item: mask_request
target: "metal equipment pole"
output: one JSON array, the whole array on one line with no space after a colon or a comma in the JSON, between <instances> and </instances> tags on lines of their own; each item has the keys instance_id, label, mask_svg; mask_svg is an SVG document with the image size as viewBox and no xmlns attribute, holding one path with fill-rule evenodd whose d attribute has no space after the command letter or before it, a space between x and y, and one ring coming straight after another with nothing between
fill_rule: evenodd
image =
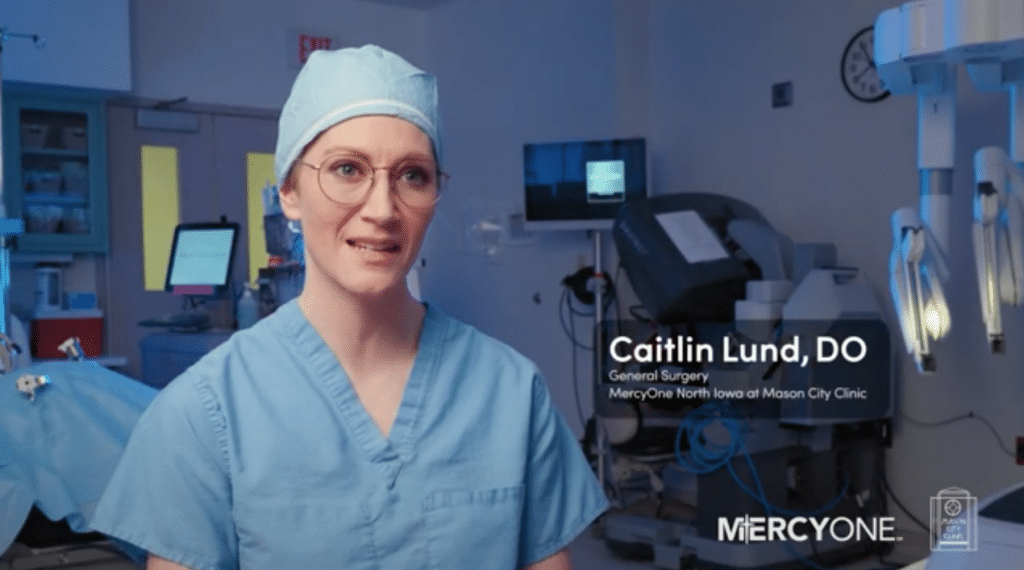
<instances>
[{"instance_id":1,"label":"metal equipment pole","mask_svg":"<svg viewBox=\"0 0 1024 570\"><path fill-rule=\"evenodd\" d=\"M594 363L594 389L592 390L593 400L592 406L598 453L597 469L599 482L603 491L605 486L606 439L604 429L597 413L599 396L598 391L602 382L604 333L603 328L603 288L601 231L594 229L592 233L594 247L595 308Z\"/></svg>"},{"instance_id":2,"label":"metal equipment pole","mask_svg":"<svg viewBox=\"0 0 1024 570\"><path fill-rule=\"evenodd\" d=\"M11 36L31 38L37 47L44 45L38 35L15 34L9 33L6 28L0 26L0 334L6 335L9 309L7 291L11 283L10 268L11 260L10 256L13 237L24 232L24 223L22 218L7 218L6 206L4 196L3 131L3 99L2 95L3 87L2 58L4 41Z\"/></svg>"}]
</instances>

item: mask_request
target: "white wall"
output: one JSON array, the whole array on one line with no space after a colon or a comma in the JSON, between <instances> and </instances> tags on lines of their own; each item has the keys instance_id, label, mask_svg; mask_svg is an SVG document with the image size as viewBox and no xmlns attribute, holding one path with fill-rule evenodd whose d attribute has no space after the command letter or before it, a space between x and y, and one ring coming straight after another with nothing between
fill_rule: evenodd
<instances>
[{"instance_id":1,"label":"white wall","mask_svg":"<svg viewBox=\"0 0 1024 570\"><path fill-rule=\"evenodd\" d=\"M425 11L350 0L327 1L315 0L264 1L220 0L215 2L164 0L133 1L133 58L136 81L134 95L168 101L186 97L192 102L232 105L279 110L287 96L298 69L290 65L296 31L332 37L334 47L359 46L371 42L402 54L415 64L420 64L417 55L425 52Z\"/></svg>"},{"instance_id":2,"label":"white wall","mask_svg":"<svg viewBox=\"0 0 1024 570\"><path fill-rule=\"evenodd\" d=\"M486 216L522 212L523 180L523 144L533 142L599 139L645 135L647 82L646 3L581 0L522 1L506 0L456 0L429 12L431 67L439 79L445 135L446 170L453 176L424 249L424 295L452 314L507 342L537 362L549 382L554 399L571 425L582 433L573 381L572 345L559 321L562 278L593 262L593 248L585 231L535 234L535 244L502 247L494 258L472 250L463 237L466 226ZM584 417L590 417L592 353L577 351L577 382ZM576 318L577 336L583 344L592 345L593 319ZM605 232L605 261L613 271L615 259L610 232Z\"/></svg>"},{"instance_id":3,"label":"white wall","mask_svg":"<svg viewBox=\"0 0 1024 570\"><path fill-rule=\"evenodd\" d=\"M3 79L40 84L111 91L128 91L132 88L131 76L129 0L90 0L86 2L71 2L64 0L6 0L0 8L0 27L12 34L37 35L42 40L40 48L30 39L12 36L3 46Z\"/></svg>"}]
</instances>

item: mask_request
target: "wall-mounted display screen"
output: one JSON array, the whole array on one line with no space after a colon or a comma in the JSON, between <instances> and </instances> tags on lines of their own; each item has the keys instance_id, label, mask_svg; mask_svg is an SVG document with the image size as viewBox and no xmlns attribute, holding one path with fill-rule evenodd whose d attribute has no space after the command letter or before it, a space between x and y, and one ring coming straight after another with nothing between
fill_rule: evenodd
<instances>
[{"instance_id":1,"label":"wall-mounted display screen","mask_svg":"<svg viewBox=\"0 0 1024 570\"><path fill-rule=\"evenodd\" d=\"M566 230L609 229L624 202L648 195L645 138L528 144L524 146L525 212L525 225L527 230Z\"/></svg>"}]
</instances>

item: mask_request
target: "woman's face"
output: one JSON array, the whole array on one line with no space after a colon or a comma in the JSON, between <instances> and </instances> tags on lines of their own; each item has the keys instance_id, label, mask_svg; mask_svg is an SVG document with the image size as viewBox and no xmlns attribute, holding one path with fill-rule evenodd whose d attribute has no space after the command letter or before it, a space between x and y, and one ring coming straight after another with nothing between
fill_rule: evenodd
<instances>
[{"instance_id":1,"label":"woman's face","mask_svg":"<svg viewBox=\"0 0 1024 570\"><path fill-rule=\"evenodd\" d=\"M361 156L376 169L371 186L361 202L346 205L330 200L320 188L317 169L295 163L293 175L281 189L281 203L286 217L301 221L307 258L306 287L321 287L358 296L378 296L398 288L405 290L405 277L417 255L435 207L413 209L399 199L392 185L393 174L381 169L409 163L428 164L436 171L430 138L416 126L402 119L388 116L363 116L350 119L325 130L297 160L318 167L327 159L341 155Z\"/></svg>"}]
</instances>

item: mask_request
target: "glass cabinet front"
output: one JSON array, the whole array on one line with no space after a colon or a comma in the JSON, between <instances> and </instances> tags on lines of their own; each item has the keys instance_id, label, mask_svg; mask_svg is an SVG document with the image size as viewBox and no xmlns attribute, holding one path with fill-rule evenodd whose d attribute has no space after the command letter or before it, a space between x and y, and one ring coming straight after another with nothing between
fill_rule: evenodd
<instances>
[{"instance_id":1,"label":"glass cabinet front","mask_svg":"<svg viewBox=\"0 0 1024 570\"><path fill-rule=\"evenodd\" d=\"M101 252L106 250L106 200L105 175L106 163L102 140L102 107L98 104L57 101L35 101L27 99L4 97L5 163L5 198L9 216L23 219L26 233L18 239L18 250L65 252Z\"/></svg>"}]
</instances>

